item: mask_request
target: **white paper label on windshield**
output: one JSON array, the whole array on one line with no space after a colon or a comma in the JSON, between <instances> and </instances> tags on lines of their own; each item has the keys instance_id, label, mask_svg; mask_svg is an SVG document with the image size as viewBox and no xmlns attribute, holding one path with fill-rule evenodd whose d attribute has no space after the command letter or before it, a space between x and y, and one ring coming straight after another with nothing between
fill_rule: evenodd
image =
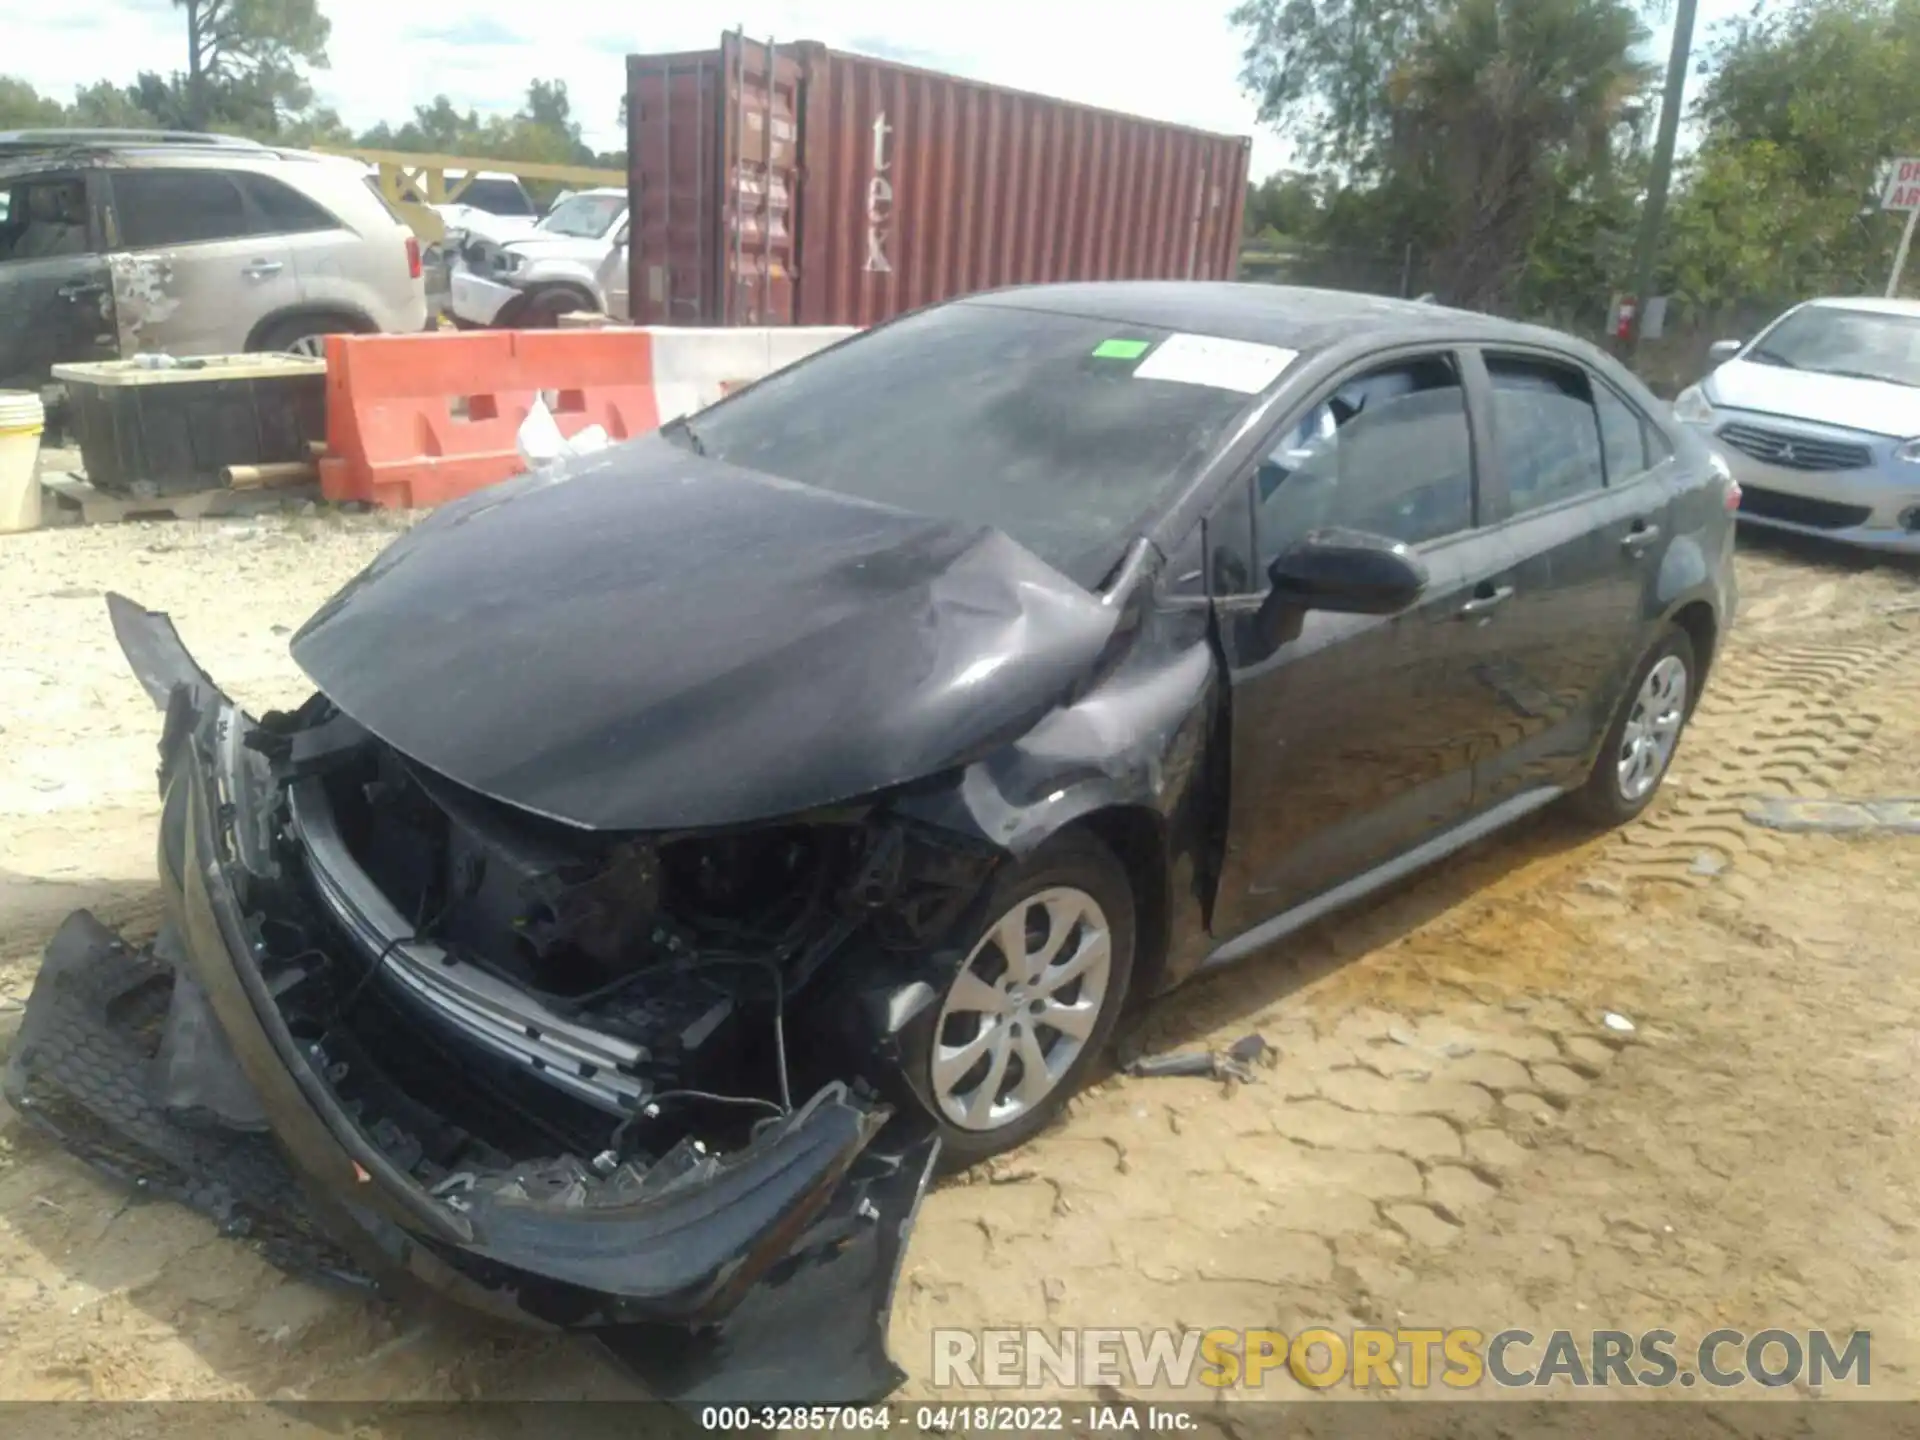
<instances>
[{"instance_id":1,"label":"white paper label on windshield","mask_svg":"<svg viewBox=\"0 0 1920 1440\"><path fill-rule=\"evenodd\" d=\"M1134 379L1154 379L1254 394L1265 390L1298 355L1297 351L1275 346L1195 334L1174 334L1161 343L1133 372Z\"/></svg>"}]
</instances>

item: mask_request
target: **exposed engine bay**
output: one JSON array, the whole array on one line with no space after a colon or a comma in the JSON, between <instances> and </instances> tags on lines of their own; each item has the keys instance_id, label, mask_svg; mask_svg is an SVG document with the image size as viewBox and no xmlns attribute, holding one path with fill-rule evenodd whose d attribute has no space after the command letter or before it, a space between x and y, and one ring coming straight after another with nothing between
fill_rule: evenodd
<instances>
[{"instance_id":1,"label":"exposed engine bay","mask_svg":"<svg viewBox=\"0 0 1920 1440\"><path fill-rule=\"evenodd\" d=\"M396 1157L428 1188L527 1183L526 1162L540 1160L543 1186L620 1192L666 1155L689 1162L742 1145L828 1082L857 1074L846 1055L825 1055L817 1038L845 1027L806 1023L807 1044L789 1046L793 1019L818 1005L822 968L851 945L902 955L923 951L952 925L992 868L993 851L856 806L795 822L707 835L621 835L578 830L487 799L413 764L317 697L304 711L265 719L249 744L266 759L283 799L290 866L307 871L305 922L290 928L286 911L263 928L280 1009L311 1034L336 1080L368 1114L380 1111ZM494 1065L473 1066L462 1042L477 1043ZM354 1092L356 1079L373 1073L383 1082Z\"/></svg>"}]
</instances>

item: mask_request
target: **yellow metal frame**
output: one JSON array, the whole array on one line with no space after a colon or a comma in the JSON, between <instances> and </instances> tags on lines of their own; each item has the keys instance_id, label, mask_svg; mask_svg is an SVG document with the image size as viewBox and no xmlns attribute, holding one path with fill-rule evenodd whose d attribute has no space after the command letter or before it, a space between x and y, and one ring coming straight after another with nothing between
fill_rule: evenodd
<instances>
[{"instance_id":1,"label":"yellow metal frame","mask_svg":"<svg viewBox=\"0 0 1920 1440\"><path fill-rule=\"evenodd\" d=\"M457 202L464 190L482 172L509 174L519 178L595 186L626 185L628 176L622 171L569 165L355 148L314 147L323 153L355 159L377 167L377 184L384 198L397 210L422 241L430 243L443 239L446 225L432 206ZM447 177L450 171L461 177L450 182Z\"/></svg>"}]
</instances>

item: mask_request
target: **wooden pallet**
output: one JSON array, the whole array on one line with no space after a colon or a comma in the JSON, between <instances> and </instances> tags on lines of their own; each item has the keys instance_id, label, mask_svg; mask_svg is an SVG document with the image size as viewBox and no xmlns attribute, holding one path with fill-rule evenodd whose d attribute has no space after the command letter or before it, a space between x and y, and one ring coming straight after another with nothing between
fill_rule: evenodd
<instances>
[{"instance_id":1,"label":"wooden pallet","mask_svg":"<svg viewBox=\"0 0 1920 1440\"><path fill-rule=\"evenodd\" d=\"M166 519L189 520L249 516L282 510L292 503L319 499L317 484L246 489L216 488L181 494L142 497L107 494L75 475L42 474L42 487L62 516L50 522L72 521L74 511L81 524L117 523L137 519Z\"/></svg>"}]
</instances>

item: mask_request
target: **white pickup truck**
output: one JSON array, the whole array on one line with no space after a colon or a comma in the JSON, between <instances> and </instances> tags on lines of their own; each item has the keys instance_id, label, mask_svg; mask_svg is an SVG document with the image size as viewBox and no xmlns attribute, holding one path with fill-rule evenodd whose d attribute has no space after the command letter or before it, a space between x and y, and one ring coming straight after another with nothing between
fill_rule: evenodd
<instances>
[{"instance_id":1,"label":"white pickup truck","mask_svg":"<svg viewBox=\"0 0 1920 1440\"><path fill-rule=\"evenodd\" d=\"M622 320L628 317L628 200L624 190L608 188L582 191L559 202L526 235L496 239L473 234L449 237L450 248L457 241L450 274L450 307L457 323L469 327L550 328L565 313L591 309Z\"/></svg>"}]
</instances>

